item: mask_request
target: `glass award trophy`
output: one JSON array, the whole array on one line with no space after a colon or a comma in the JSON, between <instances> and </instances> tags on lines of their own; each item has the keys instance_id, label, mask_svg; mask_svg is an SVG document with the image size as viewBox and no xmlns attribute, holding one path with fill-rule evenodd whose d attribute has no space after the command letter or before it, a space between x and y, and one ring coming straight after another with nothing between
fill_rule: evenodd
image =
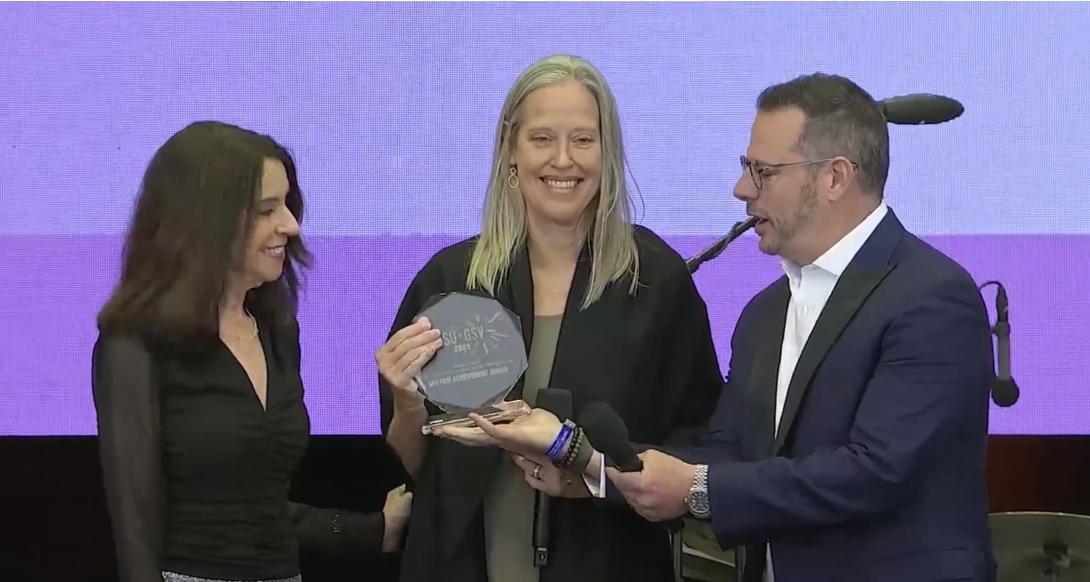
<instances>
[{"instance_id":1,"label":"glass award trophy","mask_svg":"<svg viewBox=\"0 0 1090 582\"><path fill-rule=\"evenodd\" d=\"M424 366L416 380L417 386L427 400L444 412L429 418L422 428L423 434L431 434L435 428L446 426L473 426L467 414L474 412L494 422L507 421L530 412L530 407L522 400L504 401L527 368L527 357L519 318L494 299L456 292L434 296L420 315L428 318L433 328L440 330L443 345L428 364Z\"/></svg>"}]
</instances>

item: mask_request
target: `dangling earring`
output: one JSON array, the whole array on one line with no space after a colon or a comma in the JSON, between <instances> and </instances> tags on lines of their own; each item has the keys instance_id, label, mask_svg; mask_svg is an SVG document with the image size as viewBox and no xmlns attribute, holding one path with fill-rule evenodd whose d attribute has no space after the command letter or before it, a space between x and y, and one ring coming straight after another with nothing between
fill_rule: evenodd
<instances>
[{"instance_id":1,"label":"dangling earring","mask_svg":"<svg viewBox=\"0 0 1090 582\"><path fill-rule=\"evenodd\" d=\"M508 187L513 190L517 190L520 185L520 181L518 176L516 166L511 166L509 170L509 174L506 181Z\"/></svg>"}]
</instances>

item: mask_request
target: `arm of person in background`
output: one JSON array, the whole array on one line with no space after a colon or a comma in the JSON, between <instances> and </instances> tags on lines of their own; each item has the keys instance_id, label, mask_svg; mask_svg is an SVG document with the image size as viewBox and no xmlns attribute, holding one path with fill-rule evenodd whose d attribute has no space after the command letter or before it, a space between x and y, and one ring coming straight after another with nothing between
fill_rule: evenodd
<instances>
[{"instance_id":1,"label":"arm of person in background","mask_svg":"<svg viewBox=\"0 0 1090 582\"><path fill-rule=\"evenodd\" d=\"M299 503L289 502L289 514L296 529L301 551L317 560L330 561L396 551L400 548L411 509L412 493L407 491L404 484L388 492L382 512L369 513L316 507Z\"/></svg>"}]
</instances>

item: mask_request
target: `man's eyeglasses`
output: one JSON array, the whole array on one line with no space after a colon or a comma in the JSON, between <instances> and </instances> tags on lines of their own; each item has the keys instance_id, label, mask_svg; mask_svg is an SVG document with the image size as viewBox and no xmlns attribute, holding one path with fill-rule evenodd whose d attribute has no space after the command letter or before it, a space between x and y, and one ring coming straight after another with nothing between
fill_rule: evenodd
<instances>
[{"instance_id":1,"label":"man's eyeglasses","mask_svg":"<svg viewBox=\"0 0 1090 582\"><path fill-rule=\"evenodd\" d=\"M776 174L776 170L787 167L809 165L826 162L834 160L837 156L827 158L774 164L766 164L756 162L742 155L740 161L743 172L748 172L757 190L762 190L764 179L772 176ZM858 170L858 164L855 162L850 162L853 168Z\"/></svg>"}]
</instances>

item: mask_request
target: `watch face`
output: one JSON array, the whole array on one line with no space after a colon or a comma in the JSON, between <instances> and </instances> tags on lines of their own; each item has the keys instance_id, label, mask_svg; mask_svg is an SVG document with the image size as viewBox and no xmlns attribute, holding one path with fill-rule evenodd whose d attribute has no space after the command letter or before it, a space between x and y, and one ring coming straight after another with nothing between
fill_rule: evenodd
<instances>
[{"instance_id":1,"label":"watch face","mask_svg":"<svg viewBox=\"0 0 1090 582\"><path fill-rule=\"evenodd\" d=\"M691 491L688 502L690 511L693 515L699 518L707 518L710 514L710 505L707 491Z\"/></svg>"}]
</instances>

